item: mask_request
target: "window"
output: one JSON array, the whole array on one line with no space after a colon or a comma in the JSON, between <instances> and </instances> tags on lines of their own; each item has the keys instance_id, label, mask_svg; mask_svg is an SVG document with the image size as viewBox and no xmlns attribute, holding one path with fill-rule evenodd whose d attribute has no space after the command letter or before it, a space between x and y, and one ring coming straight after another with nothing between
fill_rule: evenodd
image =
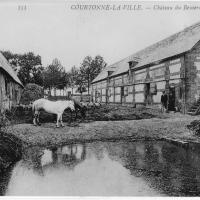
<instances>
[{"instance_id":1,"label":"window","mask_svg":"<svg viewBox=\"0 0 200 200\"><path fill-rule=\"evenodd\" d=\"M128 88L127 85L124 89L124 96L128 96Z\"/></svg>"},{"instance_id":2,"label":"window","mask_svg":"<svg viewBox=\"0 0 200 200\"><path fill-rule=\"evenodd\" d=\"M124 96L124 87L121 87L121 96Z\"/></svg>"}]
</instances>

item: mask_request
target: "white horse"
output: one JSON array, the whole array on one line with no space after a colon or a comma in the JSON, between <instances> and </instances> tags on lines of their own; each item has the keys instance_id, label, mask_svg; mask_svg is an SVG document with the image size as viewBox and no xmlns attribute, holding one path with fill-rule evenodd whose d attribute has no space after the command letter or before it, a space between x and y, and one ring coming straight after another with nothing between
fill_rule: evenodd
<instances>
[{"instance_id":1,"label":"white horse","mask_svg":"<svg viewBox=\"0 0 200 200\"><path fill-rule=\"evenodd\" d=\"M65 109L69 108L72 110L70 111L75 111L75 109L74 102L70 100L60 101L52 101L42 98L43 99L39 99L33 102L32 107L32 109L34 113L34 117L33 121L34 125L38 125L36 124L39 123L39 116L40 110L44 110L49 113L56 114L57 114L57 120L56 127L59 127L59 121L61 122L61 126L64 126L62 119L62 116Z\"/></svg>"}]
</instances>

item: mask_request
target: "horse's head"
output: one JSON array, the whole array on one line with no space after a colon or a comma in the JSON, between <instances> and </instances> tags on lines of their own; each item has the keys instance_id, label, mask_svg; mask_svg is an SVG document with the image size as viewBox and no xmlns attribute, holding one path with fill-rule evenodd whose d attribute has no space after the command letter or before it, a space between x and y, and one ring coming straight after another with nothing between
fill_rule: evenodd
<instances>
[{"instance_id":1,"label":"horse's head","mask_svg":"<svg viewBox=\"0 0 200 200\"><path fill-rule=\"evenodd\" d=\"M67 101L66 101L68 108L70 108L73 112L75 109L74 101L70 100L69 100Z\"/></svg>"}]
</instances>

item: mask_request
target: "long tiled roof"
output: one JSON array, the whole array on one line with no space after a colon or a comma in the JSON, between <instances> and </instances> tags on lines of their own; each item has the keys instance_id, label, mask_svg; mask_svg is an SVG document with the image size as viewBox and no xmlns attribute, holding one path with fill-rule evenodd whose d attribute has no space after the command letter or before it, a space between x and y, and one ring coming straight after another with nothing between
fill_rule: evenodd
<instances>
[{"instance_id":1,"label":"long tiled roof","mask_svg":"<svg viewBox=\"0 0 200 200\"><path fill-rule=\"evenodd\" d=\"M2 54L1 52L0 55L0 68L1 68L5 71L10 75L12 79L20 85L23 86L23 85L14 71L6 59Z\"/></svg>"},{"instance_id":2,"label":"long tiled roof","mask_svg":"<svg viewBox=\"0 0 200 200\"><path fill-rule=\"evenodd\" d=\"M97 81L105 79L108 75L108 71L115 71L117 66L117 63L112 65L106 67L106 68L102 70L103 71L99 73L97 77L93 80L93 82L97 82Z\"/></svg>"},{"instance_id":3,"label":"long tiled roof","mask_svg":"<svg viewBox=\"0 0 200 200\"><path fill-rule=\"evenodd\" d=\"M197 23L184 29L184 30L177 33L167 38L148 47L122 60L114 64L115 68L115 69L114 73L110 76L120 75L119 74L129 71L129 66L128 62L132 60L134 60L134 58L138 58L139 60L138 64L134 67L134 69L165 59L188 51L191 50L200 39L200 22ZM105 78L106 74L102 72L94 79L93 83L101 80ZM109 67L114 65L110 65Z\"/></svg>"}]
</instances>

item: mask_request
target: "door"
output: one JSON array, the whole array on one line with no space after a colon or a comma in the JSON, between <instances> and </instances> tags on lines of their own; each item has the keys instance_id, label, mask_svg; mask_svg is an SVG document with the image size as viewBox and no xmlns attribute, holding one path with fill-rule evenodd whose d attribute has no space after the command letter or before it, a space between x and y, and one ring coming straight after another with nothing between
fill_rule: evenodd
<instances>
[{"instance_id":1,"label":"door","mask_svg":"<svg viewBox=\"0 0 200 200\"><path fill-rule=\"evenodd\" d=\"M168 105L168 110L171 111L175 111L175 97L176 99L175 92L175 87L173 86L172 85L169 89Z\"/></svg>"},{"instance_id":2,"label":"door","mask_svg":"<svg viewBox=\"0 0 200 200\"><path fill-rule=\"evenodd\" d=\"M125 101L124 87L123 85L121 88L121 103L124 103Z\"/></svg>"}]
</instances>

